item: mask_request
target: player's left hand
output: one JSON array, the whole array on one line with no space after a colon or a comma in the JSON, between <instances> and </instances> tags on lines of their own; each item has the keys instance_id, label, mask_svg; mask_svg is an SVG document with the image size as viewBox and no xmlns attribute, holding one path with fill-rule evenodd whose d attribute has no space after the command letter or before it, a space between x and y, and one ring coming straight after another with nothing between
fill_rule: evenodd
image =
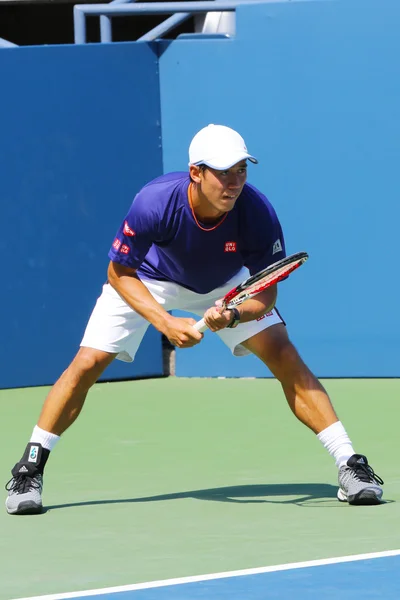
<instances>
[{"instance_id":1,"label":"player's left hand","mask_svg":"<svg viewBox=\"0 0 400 600\"><path fill-rule=\"evenodd\" d=\"M232 320L232 311L228 310L222 310L221 301L217 301L215 306L207 310L204 315L204 320L207 326L211 331L215 332L222 329L226 328L230 324Z\"/></svg>"}]
</instances>

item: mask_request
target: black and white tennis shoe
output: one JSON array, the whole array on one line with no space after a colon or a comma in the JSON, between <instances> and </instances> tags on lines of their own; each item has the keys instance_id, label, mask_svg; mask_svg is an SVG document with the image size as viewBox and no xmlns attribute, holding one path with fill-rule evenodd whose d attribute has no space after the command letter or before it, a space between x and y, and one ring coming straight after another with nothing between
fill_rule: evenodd
<instances>
[{"instance_id":1,"label":"black and white tennis shoe","mask_svg":"<svg viewBox=\"0 0 400 600\"><path fill-rule=\"evenodd\" d=\"M49 455L49 450L45 449L38 443L29 443L26 448L24 454L19 462L14 467L11 472L12 477L5 486L8 493L6 501L6 509L9 514L24 515L41 513L43 509L42 500L43 478L43 470Z\"/></svg>"},{"instance_id":2,"label":"black and white tennis shoe","mask_svg":"<svg viewBox=\"0 0 400 600\"><path fill-rule=\"evenodd\" d=\"M338 501L347 502L353 505L373 505L381 503L383 493L382 486L384 482L374 471L368 463L367 458L363 455L355 454L348 459L347 463L340 468L338 476L339 488L337 495Z\"/></svg>"}]
</instances>

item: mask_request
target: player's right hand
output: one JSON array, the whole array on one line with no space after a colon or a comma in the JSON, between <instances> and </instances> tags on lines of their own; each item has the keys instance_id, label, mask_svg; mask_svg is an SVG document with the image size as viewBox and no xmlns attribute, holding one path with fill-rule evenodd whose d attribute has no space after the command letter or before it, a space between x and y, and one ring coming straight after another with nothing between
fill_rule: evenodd
<instances>
[{"instance_id":1,"label":"player's right hand","mask_svg":"<svg viewBox=\"0 0 400 600\"><path fill-rule=\"evenodd\" d=\"M170 317L167 324L163 331L170 343L178 348L189 348L199 343L205 335L196 330L193 326L196 322L193 318Z\"/></svg>"}]
</instances>

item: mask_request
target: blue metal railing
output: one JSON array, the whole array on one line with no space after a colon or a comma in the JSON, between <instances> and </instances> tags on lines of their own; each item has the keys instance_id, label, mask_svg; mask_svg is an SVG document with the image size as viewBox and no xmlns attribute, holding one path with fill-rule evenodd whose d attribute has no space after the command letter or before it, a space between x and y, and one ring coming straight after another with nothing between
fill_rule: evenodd
<instances>
[{"instance_id":1,"label":"blue metal railing","mask_svg":"<svg viewBox=\"0 0 400 600\"><path fill-rule=\"evenodd\" d=\"M236 0L228 1L224 0L184 2L176 2L130 3L132 0L117 0L108 4L82 4L74 6L74 28L75 44L82 44L87 43L86 34L86 16L98 16L104 20L100 29L101 42L112 42L111 23L110 17L129 15L169 14L174 13L172 17L137 40L138 41L151 41L160 37L193 14L202 14L212 12L234 12L239 5L263 3L269 0Z\"/></svg>"},{"instance_id":2,"label":"blue metal railing","mask_svg":"<svg viewBox=\"0 0 400 600\"><path fill-rule=\"evenodd\" d=\"M153 41L172 30L179 25L187 20L191 16L190 13L178 13L173 15L162 23L148 32L136 41ZM104 15L100 15L100 39L102 43L112 42L112 28L111 17ZM123 4L134 3L138 0L112 0L111 4Z\"/></svg>"}]
</instances>

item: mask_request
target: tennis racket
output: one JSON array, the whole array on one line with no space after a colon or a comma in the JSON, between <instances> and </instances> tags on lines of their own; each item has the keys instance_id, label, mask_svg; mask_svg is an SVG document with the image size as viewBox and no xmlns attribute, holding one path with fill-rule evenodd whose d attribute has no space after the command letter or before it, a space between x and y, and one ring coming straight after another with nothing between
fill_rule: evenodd
<instances>
[{"instance_id":1,"label":"tennis racket","mask_svg":"<svg viewBox=\"0 0 400 600\"><path fill-rule=\"evenodd\" d=\"M307 252L298 252L274 263L256 274L251 276L227 293L222 300L222 306L223 310L229 309L237 306L241 304L246 300L251 298L282 280L299 267L309 258ZM193 326L200 332L207 331L207 326L203 318Z\"/></svg>"}]
</instances>

